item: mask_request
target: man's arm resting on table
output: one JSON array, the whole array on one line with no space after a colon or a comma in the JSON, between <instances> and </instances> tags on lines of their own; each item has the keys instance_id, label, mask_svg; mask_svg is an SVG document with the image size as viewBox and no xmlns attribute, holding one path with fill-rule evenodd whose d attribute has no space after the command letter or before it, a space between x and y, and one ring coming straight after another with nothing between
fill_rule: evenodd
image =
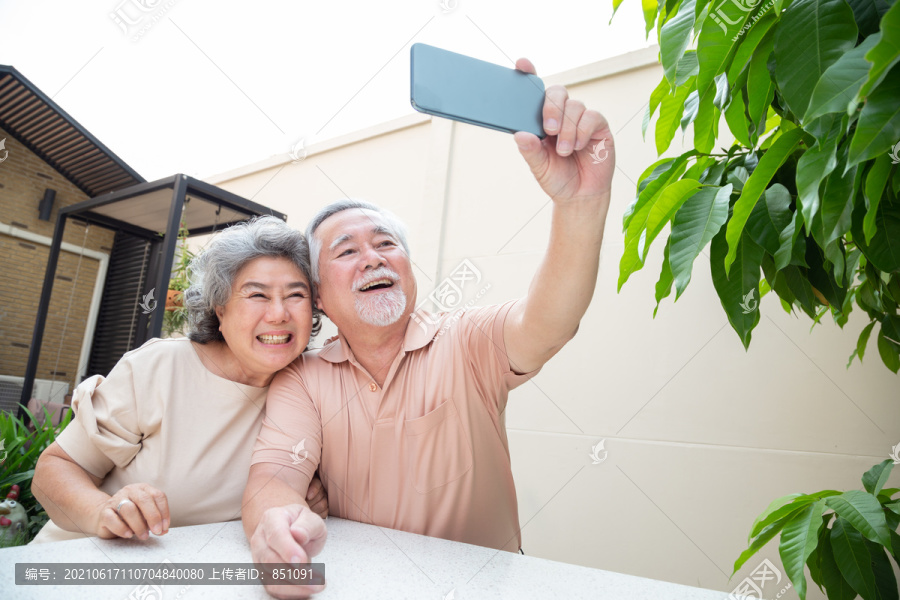
<instances>
[{"instance_id":1,"label":"man's arm resting on table","mask_svg":"<svg viewBox=\"0 0 900 600\"><path fill-rule=\"evenodd\" d=\"M310 480L297 470L273 463L258 463L251 466L242 506L242 519L245 533L250 543L254 562L279 562L283 563L308 562L323 549L327 533L324 521L308 507L306 495Z\"/></svg>"}]
</instances>

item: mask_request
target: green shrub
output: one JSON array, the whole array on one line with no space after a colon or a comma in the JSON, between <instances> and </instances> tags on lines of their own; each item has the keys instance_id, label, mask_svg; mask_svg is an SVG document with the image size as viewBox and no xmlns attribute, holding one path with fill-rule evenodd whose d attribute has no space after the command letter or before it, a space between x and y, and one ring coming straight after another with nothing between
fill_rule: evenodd
<instances>
[{"instance_id":1,"label":"green shrub","mask_svg":"<svg viewBox=\"0 0 900 600\"><path fill-rule=\"evenodd\" d=\"M17 483L20 487L20 495L18 501L25 509L29 517L29 524L24 534L11 545L23 545L31 540L49 519L45 510L35 498L30 488L36 463L40 455L55 439L71 420L71 411L67 411L59 426L53 426L51 416L45 407L45 419L43 424L37 422L32 414L26 409L27 419L23 420L10 413L0 411L0 439L3 445L0 456L4 460L0 464L0 497L5 497L12 485ZM29 423L34 423L33 429L29 427Z\"/></svg>"}]
</instances>

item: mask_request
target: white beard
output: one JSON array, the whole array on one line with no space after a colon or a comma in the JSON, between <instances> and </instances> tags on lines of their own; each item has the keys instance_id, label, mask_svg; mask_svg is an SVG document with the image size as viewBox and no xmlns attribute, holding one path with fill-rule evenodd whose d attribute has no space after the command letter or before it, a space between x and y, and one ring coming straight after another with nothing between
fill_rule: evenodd
<instances>
[{"instance_id":1,"label":"white beard","mask_svg":"<svg viewBox=\"0 0 900 600\"><path fill-rule=\"evenodd\" d=\"M379 293L370 297L356 295L355 308L362 321L368 324L376 326L388 326L398 321L402 316L406 307L406 294L397 285L385 293Z\"/></svg>"}]
</instances>

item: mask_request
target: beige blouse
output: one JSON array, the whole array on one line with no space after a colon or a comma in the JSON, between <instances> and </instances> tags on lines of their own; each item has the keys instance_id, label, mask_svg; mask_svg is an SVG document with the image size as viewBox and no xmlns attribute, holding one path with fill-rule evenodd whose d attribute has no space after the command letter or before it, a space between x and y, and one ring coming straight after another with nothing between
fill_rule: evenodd
<instances>
[{"instance_id":1,"label":"beige blouse","mask_svg":"<svg viewBox=\"0 0 900 600\"><path fill-rule=\"evenodd\" d=\"M130 483L148 483L167 494L172 527L233 520L241 517L241 498L247 479L253 446L260 426L268 388L243 385L215 375L204 366L188 338L174 339L152 339L136 350L126 353L106 378L96 376L82 382L73 395L74 418L57 439L57 443L85 470L103 479L100 489L111 494ZM85 535L62 530L51 521L41 531L33 543L79 538Z\"/></svg>"}]
</instances>

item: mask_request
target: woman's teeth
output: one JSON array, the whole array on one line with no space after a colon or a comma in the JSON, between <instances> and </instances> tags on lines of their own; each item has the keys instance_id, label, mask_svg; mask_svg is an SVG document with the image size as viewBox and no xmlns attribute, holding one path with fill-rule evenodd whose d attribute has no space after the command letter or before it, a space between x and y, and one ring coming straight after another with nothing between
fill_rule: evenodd
<instances>
[{"instance_id":1,"label":"woman's teeth","mask_svg":"<svg viewBox=\"0 0 900 600\"><path fill-rule=\"evenodd\" d=\"M283 344L288 342L290 338L290 334L278 335L264 335L266 334L257 336L258 340L265 344Z\"/></svg>"}]
</instances>

